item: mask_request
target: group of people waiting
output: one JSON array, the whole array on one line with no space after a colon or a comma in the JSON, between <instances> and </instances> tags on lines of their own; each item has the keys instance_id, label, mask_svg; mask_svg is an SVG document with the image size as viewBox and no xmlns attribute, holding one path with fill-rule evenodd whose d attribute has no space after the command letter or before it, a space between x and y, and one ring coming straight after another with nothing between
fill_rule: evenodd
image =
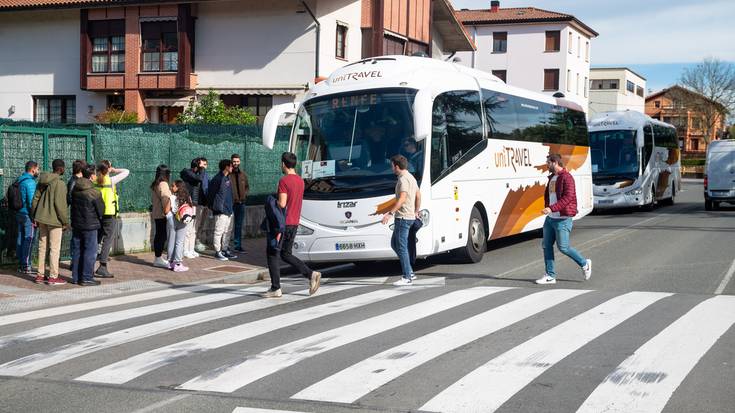
<instances>
[{"instance_id":1,"label":"group of people waiting","mask_svg":"<svg viewBox=\"0 0 735 413\"><path fill-rule=\"evenodd\" d=\"M101 284L92 277L105 278L115 277L107 268L113 241L117 235L117 217L119 210L116 186L129 175L129 170L113 168L109 160L104 160L95 165L81 160L74 161L72 165L72 177L65 183L62 179L66 169L65 161L56 158L52 163L52 171L40 173L37 161L28 161L25 165L25 172L9 187L7 198L11 208L15 210L18 231L16 243L16 253L19 264L18 270L21 274L32 276L36 284L63 285L67 282L59 277L59 263L63 231L71 229L72 282L84 286ZM31 263L32 246L36 231L39 235L38 270L33 270ZM46 272L46 258L48 254L48 276ZM94 272L95 262L100 263Z\"/></svg>"},{"instance_id":2,"label":"group of people waiting","mask_svg":"<svg viewBox=\"0 0 735 413\"><path fill-rule=\"evenodd\" d=\"M157 167L154 180L151 185L151 212L155 224L154 231L153 248L155 256L153 266L167 268L177 272L189 271L183 262L183 258L196 258L205 248L203 241L206 235L205 222L211 216L214 220L213 243L215 259L222 261L238 258L233 252L245 253L242 243L242 230L245 219L245 201L249 191L248 175L241 167L241 157L234 153L230 158L219 161L219 172L210 179L207 173L208 160L203 157L192 159L190 167L180 171L180 179L171 182L171 170L165 163ZM163 257L165 245L167 256Z\"/></svg>"}]
</instances>

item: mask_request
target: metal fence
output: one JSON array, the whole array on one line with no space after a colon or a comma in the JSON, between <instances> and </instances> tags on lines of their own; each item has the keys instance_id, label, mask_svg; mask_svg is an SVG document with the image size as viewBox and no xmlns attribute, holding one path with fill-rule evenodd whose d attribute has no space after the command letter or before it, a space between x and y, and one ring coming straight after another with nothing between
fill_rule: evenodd
<instances>
[{"instance_id":1,"label":"metal fence","mask_svg":"<svg viewBox=\"0 0 735 413\"><path fill-rule=\"evenodd\" d=\"M89 162L109 159L115 167L130 169L130 176L118 186L121 212L147 212L151 204L150 184L153 180L156 167L161 164L167 164L173 170L172 179L179 179L179 171L190 166L191 159L205 156L209 162L209 173L212 178L218 171L217 165L220 159L229 159L233 153L240 154L243 167L249 176L250 194L246 202L251 205L262 203L266 195L273 192L280 175L280 155L288 146L288 128L279 130L273 151L261 146L261 128L256 126L204 125L155 125L151 124L109 125L53 125L28 122L10 122L0 119L0 198L4 198L9 185L23 173L25 163L29 160L36 160L43 170L49 170L52 159L63 159L68 166L66 180L70 175L72 162L77 158ZM14 261L15 242L17 233L14 213L0 207L0 264ZM69 234L65 234L61 256L68 256Z\"/></svg>"}]
</instances>

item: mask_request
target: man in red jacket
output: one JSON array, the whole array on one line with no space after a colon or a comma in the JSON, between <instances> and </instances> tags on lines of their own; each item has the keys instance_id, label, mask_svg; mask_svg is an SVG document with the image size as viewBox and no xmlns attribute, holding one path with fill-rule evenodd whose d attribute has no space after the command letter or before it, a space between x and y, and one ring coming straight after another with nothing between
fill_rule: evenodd
<instances>
[{"instance_id":1,"label":"man in red jacket","mask_svg":"<svg viewBox=\"0 0 735 413\"><path fill-rule=\"evenodd\" d=\"M586 281L591 275L591 260L585 258L576 250L568 245L572 228L573 218L577 213L577 203L574 178L563 166L562 157L558 154L550 154L547 158L547 165L551 174L544 195L545 207L542 212L546 217L543 229L543 248L546 274L535 282L539 284L556 284L556 273L554 267L554 253L553 248L555 241L559 251L571 258L581 267Z\"/></svg>"}]
</instances>

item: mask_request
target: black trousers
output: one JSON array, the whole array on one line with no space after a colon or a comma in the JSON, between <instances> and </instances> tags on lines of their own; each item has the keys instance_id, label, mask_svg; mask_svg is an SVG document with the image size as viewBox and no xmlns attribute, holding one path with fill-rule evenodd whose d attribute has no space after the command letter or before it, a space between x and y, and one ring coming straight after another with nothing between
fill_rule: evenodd
<instances>
[{"instance_id":1,"label":"black trousers","mask_svg":"<svg viewBox=\"0 0 735 413\"><path fill-rule=\"evenodd\" d=\"M117 235L117 222L114 215L104 215L102 221L102 237L98 237L98 240L101 244L101 249L97 259L102 264L106 264L108 261L114 239Z\"/></svg>"},{"instance_id":2,"label":"black trousers","mask_svg":"<svg viewBox=\"0 0 735 413\"><path fill-rule=\"evenodd\" d=\"M155 219L155 233L153 243L154 252L156 257L161 257L163 252L164 247L167 239L167 218L161 218L159 219Z\"/></svg>"},{"instance_id":3,"label":"black trousers","mask_svg":"<svg viewBox=\"0 0 735 413\"><path fill-rule=\"evenodd\" d=\"M280 250L269 245L267 247L267 263L271 280L271 290L281 289L280 280L280 259L281 259L295 268L306 278L310 279L311 275L313 271L299 259L292 254L292 249L297 229L297 226L287 226L285 232L282 237Z\"/></svg>"}]
</instances>

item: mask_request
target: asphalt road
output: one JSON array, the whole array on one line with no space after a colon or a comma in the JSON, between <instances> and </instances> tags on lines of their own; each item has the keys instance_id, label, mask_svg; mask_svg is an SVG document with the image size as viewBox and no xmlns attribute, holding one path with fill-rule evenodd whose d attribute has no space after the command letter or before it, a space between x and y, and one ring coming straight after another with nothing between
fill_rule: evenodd
<instances>
[{"instance_id":1,"label":"asphalt road","mask_svg":"<svg viewBox=\"0 0 735 413\"><path fill-rule=\"evenodd\" d=\"M735 402L735 282L731 279L735 270L735 208L704 212L701 185L688 183L675 204L651 212L625 211L591 215L575 223L571 244L593 261L593 277L586 282L570 260L558 255L558 284L539 287L532 282L543 274L541 240L534 233L493 242L481 263L470 265L453 263L446 257L435 257L419 265L417 285L398 289L389 285L399 271L395 262L361 266L344 265L325 269L326 283L315 297L307 297L303 279L288 279L282 300L262 300L253 294L264 286L221 285L149 295L136 294L119 301L99 300L57 307L52 315L37 311L0 316L0 412L280 412L426 411L467 412L697 412L732 413Z\"/></svg>"}]
</instances>

